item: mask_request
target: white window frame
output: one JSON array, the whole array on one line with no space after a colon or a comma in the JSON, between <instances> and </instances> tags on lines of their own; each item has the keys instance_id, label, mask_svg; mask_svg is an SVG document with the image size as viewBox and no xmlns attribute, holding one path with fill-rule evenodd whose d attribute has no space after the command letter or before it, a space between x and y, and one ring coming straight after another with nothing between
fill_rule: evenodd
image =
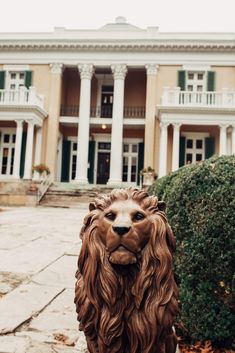
<instances>
[{"instance_id":1,"label":"white window frame","mask_svg":"<svg viewBox=\"0 0 235 353\"><path fill-rule=\"evenodd\" d=\"M72 182L75 180L73 179L72 178L72 157L73 155L77 156L77 150L75 151L73 151L73 143L77 143L77 137L71 136L69 136L67 140L71 142L70 149L70 159L69 176L69 181Z\"/></svg>"},{"instance_id":2,"label":"white window frame","mask_svg":"<svg viewBox=\"0 0 235 353\"><path fill-rule=\"evenodd\" d=\"M192 92L202 92L206 91L207 77L207 75L205 71L189 70L187 71L186 72L186 91ZM197 74L201 74L203 75L203 79L202 80L198 80L198 78L195 78L195 75L199 75ZM189 79L189 74L193 74L194 76L194 77L193 79ZM197 90L197 88L199 85L202 86L202 90L200 91ZM190 84L193 88L192 91L189 90L188 87Z\"/></svg>"},{"instance_id":3,"label":"white window frame","mask_svg":"<svg viewBox=\"0 0 235 353\"><path fill-rule=\"evenodd\" d=\"M6 179L13 178L13 174L14 173L10 174L11 162L12 151L13 147L15 150L15 143L12 142L6 143L3 142L3 134L16 135L16 129L14 128L0 128L0 136L1 134L0 141L0 179ZM7 172L6 174L2 174L1 172L2 170L2 166L3 150L5 147L10 148L10 152L8 158ZM13 160L13 164L14 166L14 162Z\"/></svg>"},{"instance_id":4,"label":"white window frame","mask_svg":"<svg viewBox=\"0 0 235 353\"><path fill-rule=\"evenodd\" d=\"M123 147L125 143L129 145L129 151L125 153L123 149L123 158L126 157L128 158L128 166L127 177L127 181L122 183L130 185L136 185L138 180L138 157L139 153L138 148L138 144L143 141L140 139L124 139L123 142ZM133 157L136 158L136 182L131 182L131 175L132 159ZM137 152L132 152L132 145L137 145ZM130 147L131 145L131 149Z\"/></svg>"},{"instance_id":5,"label":"white window frame","mask_svg":"<svg viewBox=\"0 0 235 353\"><path fill-rule=\"evenodd\" d=\"M202 140L202 148L199 153L202 153L202 160L205 160L205 138L210 136L210 134L208 133L187 132L183 132L182 131L181 136L184 136L186 138L185 145L185 166L187 163L186 157L187 153L192 153L192 164L196 163L196 157L197 151L200 151L193 146L193 148L191 149L187 149L187 139L191 139L194 141L198 140Z\"/></svg>"}]
</instances>

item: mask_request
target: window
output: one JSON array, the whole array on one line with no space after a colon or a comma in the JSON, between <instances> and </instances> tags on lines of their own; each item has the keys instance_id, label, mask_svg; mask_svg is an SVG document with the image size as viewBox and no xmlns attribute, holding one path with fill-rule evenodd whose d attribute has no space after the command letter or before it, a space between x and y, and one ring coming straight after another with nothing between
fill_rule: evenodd
<instances>
[{"instance_id":1,"label":"window","mask_svg":"<svg viewBox=\"0 0 235 353\"><path fill-rule=\"evenodd\" d=\"M123 182L136 183L137 181L138 160L138 144L136 143L124 143L123 148L123 171L122 176Z\"/></svg>"},{"instance_id":2,"label":"window","mask_svg":"<svg viewBox=\"0 0 235 353\"><path fill-rule=\"evenodd\" d=\"M185 163L188 164L199 162L203 160L204 160L205 156L205 151L204 153L205 148L204 146L205 142L204 138L190 137L186 137L186 142L185 159Z\"/></svg>"},{"instance_id":3,"label":"window","mask_svg":"<svg viewBox=\"0 0 235 353\"><path fill-rule=\"evenodd\" d=\"M206 76L205 72L192 72L188 71L186 77L186 90L192 92L201 92L206 90Z\"/></svg>"},{"instance_id":4,"label":"window","mask_svg":"<svg viewBox=\"0 0 235 353\"><path fill-rule=\"evenodd\" d=\"M20 87L25 85L25 73L20 71L15 71L17 72L9 72L9 74L7 84L7 89L14 90L18 90L19 88Z\"/></svg>"}]
</instances>

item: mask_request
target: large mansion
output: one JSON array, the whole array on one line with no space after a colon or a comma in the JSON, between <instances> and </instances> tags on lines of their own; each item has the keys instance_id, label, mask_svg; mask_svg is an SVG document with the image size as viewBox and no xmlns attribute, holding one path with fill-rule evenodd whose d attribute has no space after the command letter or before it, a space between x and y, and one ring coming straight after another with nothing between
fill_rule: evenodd
<instances>
[{"instance_id":1,"label":"large mansion","mask_svg":"<svg viewBox=\"0 0 235 353\"><path fill-rule=\"evenodd\" d=\"M64 28L55 28L54 33L0 33L0 179L6 180L19 179L31 179L33 166L42 163L49 167L53 180L67 182L73 181L79 184L135 185L139 184L140 169L151 166L160 177L188 163L195 163L210 157L214 154L223 155L235 153L235 33L161 33L157 27L142 29L127 23L123 17L118 17L116 21L96 30L68 30Z\"/></svg>"}]
</instances>

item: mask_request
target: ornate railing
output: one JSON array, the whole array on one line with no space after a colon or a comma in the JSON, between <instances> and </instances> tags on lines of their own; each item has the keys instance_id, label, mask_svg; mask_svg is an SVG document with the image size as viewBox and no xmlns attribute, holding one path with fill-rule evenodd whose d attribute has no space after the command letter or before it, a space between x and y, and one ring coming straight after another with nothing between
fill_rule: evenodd
<instances>
[{"instance_id":1,"label":"ornate railing","mask_svg":"<svg viewBox=\"0 0 235 353\"><path fill-rule=\"evenodd\" d=\"M78 117L79 115L79 106L77 105L61 105L60 114L62 116L71 116Z\"/></svg>"},{"instance_id":2,"label":"ornate railing","mask_svg":"<svg viewBox=\"0 0 235 353\"><path fill-rule=\"evenodd\" d=\"M43 178L38 187L37 196L37 200L39 204L40 201L43 197L49 188L52 183L52 180L50 174L48 175L44 178Z\"/></svg>"},{"instance_id":3,"label":"ornate railing","mask_svg":"<svg viewBox=\"0 0 235 353\"><path fill-rule=\"evenodd\" d=\"M162 106L172 106L199 107L203 107L226 108L235 108L235 89L233 90L224 89L221 91L213 91L215 92L207 91L198 92L184 91L180 91L179 86L174 89L164 88L162 99Z\"/></svg>"},{"instance_id":4,"label":"ornate railing","mask_svg":"<svg viewBox=\"0 0 235 353\"><path fill-rule=\"evenodd\" d=\"M124 118L145 118L145 107L140 106L138 107L124 107Z\"/></svg>"},{"instance_id":5,"label":"ornate railing","mask_svg":"<svg viewBox=\"0 0 235 353\"><path fill-rule=\"evenodd\" d=\"M0 106L9 105L15 105L19 106L20 105L33 106L37 106L41 108L45 107L44 106L44 97L38 94L35 87L31 87L28 89L25 87L21 87L17 90L0 90Z\"/></svg>"},{"instance_id":6,"label":"ornate railing","mask_svg":"<svg viewBox=\"0 0 235 353\"><path fill-rule=\"evenodd\" d=\"M90 108L90 117L95 118L112 118L113 107L111 106L96 106ZM123 114L124 118L145 118L145 107L140 106L138 107L124 107L124 111ZM71 116L78 117L79 115L79 106L77 105L62 105L61 108L60 115L63 116Z\"/></svg>"}]
</instances>

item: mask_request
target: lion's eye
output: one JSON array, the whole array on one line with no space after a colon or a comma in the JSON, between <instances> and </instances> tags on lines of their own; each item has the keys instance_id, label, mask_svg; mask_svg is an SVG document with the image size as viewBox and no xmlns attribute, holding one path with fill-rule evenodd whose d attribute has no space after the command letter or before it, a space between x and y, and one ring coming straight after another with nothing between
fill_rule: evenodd
<instances>
[{"instance_id":1,"label":"lion's eye","mask_svg":"<svg viewBox=\"0 0 235 353\"><path fill-rule=\"evenodd\" d=\"M138 212L134 214L133 219L135 221L139 221L145 218L145 215L139 212Z\"/></svg>"},{"instance_id":2,"label":"lion's eye","mask_svg":"<svg viewBox=\"0 0 235 353\"><path fill-rule=\"evenodd\" d=\"M113 221L115 220L116 216L113 212L110 212L106 214L105 217L110 220Z\"/></svg>"}]
</instances>

